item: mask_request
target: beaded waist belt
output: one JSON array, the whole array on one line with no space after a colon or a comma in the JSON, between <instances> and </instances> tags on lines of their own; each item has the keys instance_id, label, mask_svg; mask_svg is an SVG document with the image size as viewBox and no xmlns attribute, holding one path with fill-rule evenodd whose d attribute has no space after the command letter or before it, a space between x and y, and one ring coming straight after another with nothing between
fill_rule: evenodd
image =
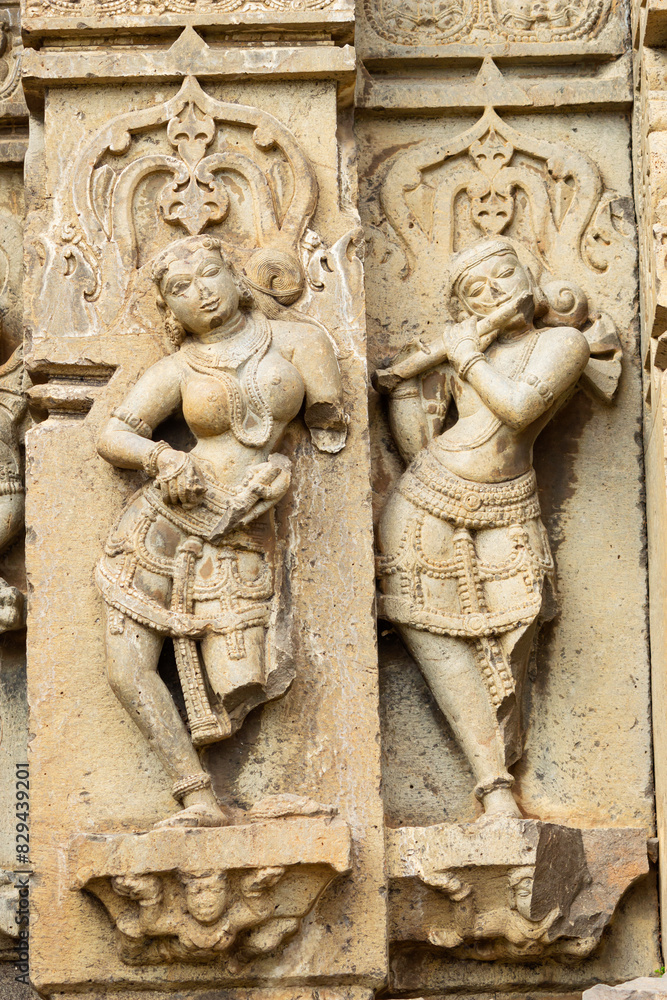
<instances>
[{"instance_id":1,"label":"beaded waist belt","mask_svg":"<svg viewBox=\"0 0 667 1000\"><path fill-rule=\"evenodd\" d=\"M536 490L536 478L533 470L513 480L495 484L478 483L458 477L441 464L430 450L425 450L411 465L399 483L398 490L412 504L443 520L468 528L481 528L523 523L540 515L540 508Z\"/></svg>"}]
</instances>

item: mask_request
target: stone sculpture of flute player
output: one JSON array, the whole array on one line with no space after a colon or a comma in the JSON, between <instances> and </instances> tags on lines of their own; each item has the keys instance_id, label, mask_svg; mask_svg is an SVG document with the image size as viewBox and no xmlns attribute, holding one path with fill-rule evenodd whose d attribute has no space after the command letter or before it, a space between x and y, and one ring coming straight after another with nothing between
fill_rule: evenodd
<instances>
[{"instance_id":1,"label":"stone sculpture of flute player","mask_svg":"<svg viewBox=\"0 0 667 1000\"><path fill-rule=\"evenodd\" d=\"M512 793L514 780L508 768L522 756L521 694L539 619L547 616L548 590L553 580L553 564L545 528L541 520L531 456L535 439L579 379L590 357L587 338L575 327L536 328L533 317L540 292L509 241L497 239L480 242L453 258L450 279L451 306L458 322L445 323L441 337L428 345L418 344L401 353L390 367L375 373L376 388L389 394L390 423L396 443L408 467L385 506L378 530L380 615L393 623L420 668L469 761L476 780L475 792L486 814L522 815ZM434 422L420 395L420 376L445 363L445 405ZM453 397L458 413L457 422L443 432L446 405Z\"/></svg>"}]
</instances>

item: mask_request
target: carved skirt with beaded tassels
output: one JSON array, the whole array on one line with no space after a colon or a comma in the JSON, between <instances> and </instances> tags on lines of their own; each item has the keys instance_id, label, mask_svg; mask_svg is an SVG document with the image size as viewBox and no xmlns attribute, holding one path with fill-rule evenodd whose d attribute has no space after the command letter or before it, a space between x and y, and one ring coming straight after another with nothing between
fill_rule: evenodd
<instances>
[{"instance_id":1,"label":"carved skirt with beaded tassels","mask_svg":"<svg viewBox=\"0 0 667 1000\"><path fill-rule=\"evenodd\" d=\"M209 540L235 494L204 474L206 492L201 503L193 509L166 503L154 483L147 484L133 497L110 533L96 572L96 582L106 605L109 631L123 633L127 618L172 639L194 745L202 746L226 737L237 730L250 709L283 694L293 681L294 671L291 643L286 623L290 616L281 613L282 552L275 539L272 510L248 524L231 529L220 542ZM211 664L198 647L209 636L220 637ZM261 637L261 652L257 651L257 636Z\"/></svg>"},{"instance_id":2,"label":"carved skirt with beaded tassels","mask_svg":"<svg viewBox=\"0 0 667 1000\"><path fill-rule=\"evenodd\" d=\"M523 647L519 664L511 652L536 622L552 618L556 610L554 565L537 498L535 474L532 470L516 479L495 484L479 483L459 478L443 465L432 445L420 453L400 479L383 512L378 535L377 573L380 587L378 614L389 622L438 635L457 637L472 645L490 703L503 724L508 767L521 755L520 712L516 710L521 677L528 664Z\"/></svg>"}]
</instances>

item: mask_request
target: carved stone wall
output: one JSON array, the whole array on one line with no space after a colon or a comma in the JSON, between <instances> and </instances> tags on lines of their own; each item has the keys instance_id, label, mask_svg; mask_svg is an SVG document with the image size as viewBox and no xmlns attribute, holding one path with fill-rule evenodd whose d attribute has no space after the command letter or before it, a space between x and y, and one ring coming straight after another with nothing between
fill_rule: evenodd
<instances>
[{"instance_id":1,"label":"carved stone wall","mask_svg":"<svg viewBox=\"0 0 667 1000\"><path fill-rule=\"evenodd\" d=\"M385 915L373 605L373 577L364 368L362 263L356 253L359 229L344 120L338 120L336 89L351 81L355 62L348 47L326 42L328 12L314 30L307 10L297 46L280 40L285 18L297 17L289 3L251 14L279 40L233 47L246 69L228 63L226 45L183 24L181 8L161 7L166 34L151 48L90 43L83 33L75 46L32 48L24 74L34 110L27 178L30 218L26 238L26 329L32 405L40 421L27 437L30 475L28 574L34 594L28 674L37 736L32 746L33 790L34 865L50 875L33 891L32 980L46 994L71 995L91 984L104 995L118 983L162 997L170 989L310 990L338 982L352 996L366 996L383 978ZM198 314L240 301L230 351L219 338L197 345L162 277L204 261L192 287L218 282ZM154 679L163 708L134 711L125 697L130 673L150 662L130 653L117 676L113 650L136 633L152 643L167 637ZM193 389L166 423L157 415L169 390L158 388L147 411L131 392L183 358ZM169 498L161 461L190 469L192 445L207 449L191 499ZM117 542L139 486L162 506L148 515L140 539ZM233 456L264 456L235 486L219 466L216 448L226 440ZM152 457L130 469L100 442L117 431ZM65 7L32 6L24 11L31 42L53 14L61 25ZM117 5L108 13L143 31L151 9ZM172 590L161 612L153 585L142 591L141 573L157 571ZM90 68L113 65L114 83L81 82L77 59ZM196 14L221 30L233 11L203 4ZM211 435L192 414L204 404L220 431ZM176 732L189 763L183 773L170 750ZM331 12L335 28L350 12L339 4L318 4ZM114 558L139 544L119 578ZM60 494L57 516L46 499ZM152 78L162 59L164 80Z\"/></svg>"},{"instance_id":2,"label":"carved stone wall","mask_svg":"<svg viewBox=\"0 0 667 1000\"><path fill-rule=\"evenodd\" d=\"M640 251L642 356L645 374L644 446L646 459L647 519L648 530L652 681L654 717L656 807L659 840L664 836L666 799L664 762L665 756L665 733L660 721L666 696L667 664L665 660L664 626L665 518L667 511L667 483L665 479L664 426L664 342L665 328L663 297L665 260L663 207L665 198L665 139L667 128L664 113L665 26L662 12L653 5L634 5L632 12L633 37L635 42L635 77L637 89L634 117L635 165ZM661 873L661 902L664 906L666 888L663 869Z\"/></svg>"},{"instance_id":3,"label":"carved stone wall","mask_svg":"<svg viewBox=\"0 0 667 1000\"><path fill-rule=\"evenodd\" d=\"M0 999L370 1000L374 997L576 999L662 968L667 881L659 863L666 815L665 418L667 235L667 23L658 0L187 0L15 0L0 13ZM30 941L17 933L30 880Z\"/></svg>"}]
</instances>

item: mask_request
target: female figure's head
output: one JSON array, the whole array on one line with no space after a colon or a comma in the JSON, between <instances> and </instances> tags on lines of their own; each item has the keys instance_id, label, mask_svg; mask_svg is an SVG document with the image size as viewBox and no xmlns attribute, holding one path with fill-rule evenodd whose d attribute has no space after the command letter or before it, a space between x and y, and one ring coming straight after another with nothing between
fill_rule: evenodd
<instances>
[{"instance_id":1,"label":"female figure's head","mask_svg":"<svg viewBox=\"0 0 667 1000\"><path fill-rule=\"evenodd\" d=\"M198 338L234 320L241 310L250 308L253 304L252 293L237 274L232 263L224 253L221 241L212 236L185 238L171 244L160 253L153 263L152 273L167 313L167 325L170 336L178 344L186 332Z\"/></svg>"}]
</instances>

